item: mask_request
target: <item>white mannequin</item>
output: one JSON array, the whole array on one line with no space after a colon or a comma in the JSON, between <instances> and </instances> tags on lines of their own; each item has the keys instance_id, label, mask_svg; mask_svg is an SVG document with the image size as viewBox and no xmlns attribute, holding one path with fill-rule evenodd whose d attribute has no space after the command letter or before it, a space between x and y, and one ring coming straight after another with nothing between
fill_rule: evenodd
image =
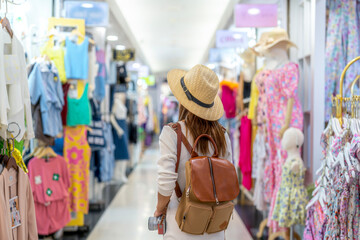
<instances>
[{"instance_id":1,"label":"white mannequin","mask_svg":"<svg viewBox=\"0 0 360 240\"><path fill-rule=\"evenodd\" d=\"M246 64L247 65L243 65L242 72L244 75L244 81L247 82L251 82L253 77L255 74L255 67L254 65L250 65Z\"/></svg>"},{"instance_id":2,"label":"white mannequin","mask_svg":"<svg viewBox=\"0 0 360 240\"><path fill-rule=\"evenodd\" d=\"M114 96L114 103L113 105L111 114L110 119L112 125L116 131L119 137L122 137L124 133L123 129L119 126L116 120L117 119L126 119L127 108L126 108L125 104L126 98L126 94L124 93L115 93ZM128 180L126 176L126 172L128 160L126 160L116 159L115 164L115 171L114 176L115 180L117 180L125 184Z\"/></svg>"},{"instance_id":3,"label":"white mannequin","mask_svg":"<svg viewBox=\"0 0 360 240\"><path fill-rule=\"evenodd\" d=\"M296 162L292 164L291 168L293 172L298 173L300 170L300 166L304 164L303 163L300 153L300 149L303 144L304 140L304 136L302 132L299 129L290 127L286 130L283 136L281 143L283 149L287 151L287 159L286 161L294 159L298 160Z\"/></svg>"},{"instance_id":4,"label":"white mannequin","mask_svg":"<svg viewBox=\"0 0 360 240\"><path fill-rule=\"evenodd\" d=\"M265 58L265 64L264 69L267 70L273 70L277 69L281 67L285 64L289 63L289 58L287 52L288 47L288 43L284 41L277 44L261 53ZM288 98L287 109L285 118L285 122L280 131L280 137L282 137L285 131L289 128L290 124L293 107L294 103L294 99L290 98L289 100Z\"/></svg>"},{"instance_id":5,"label":"white mannequin","mask_svg":"<svg viewBox=\"0 0 360 240\"><path fill-rule=\"evenodd\" d=\"M287 52L287 47L288 43L286 42L279 42L279 43L268 49L262 53L261 53L265 58L265 64L264 69L269 70L274 70L279 68L290 61Z\"/></svg>"}]
</instances>

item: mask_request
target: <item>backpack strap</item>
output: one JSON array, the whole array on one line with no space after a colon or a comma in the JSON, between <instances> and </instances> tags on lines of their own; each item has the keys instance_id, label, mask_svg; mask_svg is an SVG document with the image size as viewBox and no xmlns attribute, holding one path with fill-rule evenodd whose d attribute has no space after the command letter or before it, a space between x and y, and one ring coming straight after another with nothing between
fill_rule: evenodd
<instances>
[{"instance_id":1,"label":"backpack strap","mask_svg":"<svg viewBox=\"0 0 360 240\"><path fill-rule=\"evenodd\" d=\"M180 162L181 151L182 143L183 143L190 154L193 152L192 148L188 141L182 132L180 123L171 123L167 125L170 126L176 132L177 136L177 160L175 170L176 173L178 173L178 170ZM176 181L175 191L178 198L181 198L182 194L182 192L178 183L178 181Z\"/></svg>"}]
</instances>

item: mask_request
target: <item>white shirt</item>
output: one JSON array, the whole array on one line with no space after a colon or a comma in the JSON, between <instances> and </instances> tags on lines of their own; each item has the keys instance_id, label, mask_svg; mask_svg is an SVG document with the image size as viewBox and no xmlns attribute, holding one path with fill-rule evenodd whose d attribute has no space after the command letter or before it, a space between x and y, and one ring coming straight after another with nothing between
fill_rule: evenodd
<instances>
[{"instance_id":1,"label":"white shirt","mask_svg":"<svg viewBox=\"0 0 360 240\"><path fill-rule=\"evenodd\" d=\"M31 109L30 95L29 92L25 59L25 54L22 45L15 35L13 37L9 46L5 40L9 34L3 28L0 32L0 46L6 46L4 49L10 50L9 54L4 51L0 52L0 82L6 82L5 91L3 85L0 85L1 100L0 107L0 115L1 127L0 136L4 139L11 137L6 131L9 127L9 130L13 131L14 136L18 135L15 140L20 141L23 139L25 132L27 133L26 138L30 139L34 137ZM4 114L4 109L6 109L6 118ZM8 97L4 99L3 95ZM25 118L26 120L26 127L25 124Z\"/></svg>"},{"instance_id":2,"label":"white shirt","mask_svg":"<svg viewBox=\"0 0 360 240\"><path fill-rule=\"evenodd\" d=\"M7 117L7 113L10 109L8 99L6 83L4 69L4 47L5 43L9 43L10 36L4 32L3 28L1 31L0 29L0 137L4 139L6 139L8 121Z\"/></svg>"},{"instance_id":3,"label":"white shirt","mask_svg":"<svg viewBox=\"0 0 360 240\"><path fill-rule=\"evenodd\" d=\"M165 126L162 131L159 141L160 149L160 158L158 161L158 192L164 196L172 196L168 206L166 218L167 227L167 231L164 237L164 240L224 240L224 232L214 233L216 234L193 235L182 232L179 228L175 219L176 212L179 204L177 197L174 190L176 181L178 180L181 191L185 188L186 183L185 170L185 164L191 157L185 146L182 144L179 168L177 173L175 173L175 168L177 160L177 136L175 131L170 126ZM225 138L227 146L226 155L221 158L231 161L232 157L231 144L228 134L225 134ZM189 133L186 135L186 128L184 122L180 122L184 135L189 136ZM192 147L194 141L191 137L186 138ZM213 155L214 150L210 142L211 148L209 156Z\"/></svg>"}]
</instances>

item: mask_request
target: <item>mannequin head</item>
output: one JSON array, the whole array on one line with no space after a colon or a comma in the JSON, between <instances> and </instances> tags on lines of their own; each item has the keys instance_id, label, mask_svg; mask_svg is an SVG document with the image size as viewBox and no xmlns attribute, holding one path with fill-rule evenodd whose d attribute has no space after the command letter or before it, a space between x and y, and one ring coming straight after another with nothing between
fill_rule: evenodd
<instances>
[{"instance_id":1,"label":"mannequin head","mask_svg":"<svg viewBox=\"0 0 360 240\"><path fill-rule=\"evenodd\" d=\"M304 136L301 130L300 130L296 128L290 128L286 130L281 141L282 148L287 151L292 150L299 150L303 144L304 142Z\"/></svg>"},{"instance_id":2,"label":"mannequin head","mask_svg":"<svg viewBox=\"0 0 360 240\"><path fill-rule=\"evenodd\" d=\"M263 52L261 54L266 58L273 58L274 56L278 56L279 54L283 55L285 53L287 56L288 43L286 42L280 42L278 43L272 47L267 49Z\"/></svg>"},{"instance_id":3,"label":"mannequin head","mask_svg":"<svg viewBox=\"0 0 360 240\"><path fill-rule=\"evenodd\" d=\"M247 49L239 55L240 57L243 61L243 63L241 67L241 70L244 77L244 81L247 82L251 82L256 70L255 62L256 58L255 52L250 48Z\"/></svg>"},{"instance_id":4,"label":"mannequin head","mask_svg":"<svg viewBox=\"0 0 360 240\"><path fill-rule=\"evenodd\" d=\"M276 69L289 62L289 58L287 53L288 43L286 42L279 42L279 43L270 48L267 49L260 53L265 59L265 69L267 69L271 70Z\"/></svg>"}]
</instances>

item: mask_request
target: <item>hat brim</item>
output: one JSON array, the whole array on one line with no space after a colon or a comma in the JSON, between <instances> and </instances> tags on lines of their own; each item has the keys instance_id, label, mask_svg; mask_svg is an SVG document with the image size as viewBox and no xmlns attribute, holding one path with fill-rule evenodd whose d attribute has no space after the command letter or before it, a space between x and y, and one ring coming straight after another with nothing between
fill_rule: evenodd
<instances>
[{"instance_id":1,"label":"hat brim","mask_svg":"<svg viewBox=\"0 0 360 240\"><path fill-rule=\"evenodd\" d=\"M181 78L184 77L187 72L183 70L178 69L174 69L169 71L167 75L167 80L170 88L172 92L182 106L195 115L203 119L210 121L216 121L220 119L224 114L224 110L223 105L219 96L217 94L214 100L214 105L210 108L205 108L200 106L194 102L189 100L184 92L180 82Z\"/></svg>"},{"instance_id":2,"label":"hat brim","mask_svg":"<svg viewBox=\"0 0 360 240\"><path fill-rule=\"evenodd\" d=\"M257 55L259 55L270 48L271 48L278 44L282 42L287 42L288 44L288 48L293 47L297 48L297 45L291 41L287 39L279 39L269 44L263 44L259 43L255 45L252 49Z\"/></svg>"}]
</instances>

